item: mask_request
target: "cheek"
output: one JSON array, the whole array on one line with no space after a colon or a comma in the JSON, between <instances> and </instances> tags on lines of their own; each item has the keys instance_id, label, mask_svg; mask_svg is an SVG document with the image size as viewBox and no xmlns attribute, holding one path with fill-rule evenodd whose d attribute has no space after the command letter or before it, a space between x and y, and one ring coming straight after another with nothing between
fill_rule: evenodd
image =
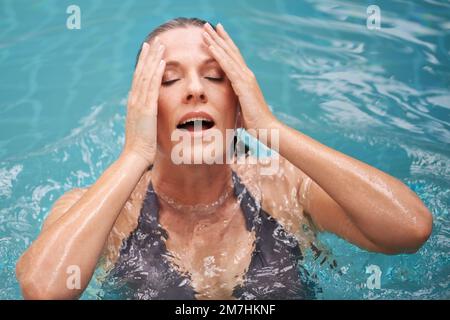
<instances>
[{"instance_id":1,"label":"cheek","mask_svg":"<svg viewBox=\"0 0 450 320\"><path fill-rule=\"evenodd\" d=\"M158 105L167 105L168 103L168 101L167 101L170 96L167 94L167 90L162 90L164 89L160 88L158 99Z\"/></svg>"},{"instance_id":2,"label":"cheek","mask_svg":"<svg viewBox=\"0 0 450 320\"><path fill-rule=\"evenodd\" d=\"M158 114L165 115L169 115L174 112L173 111L175 105L176 106L175 100L173 95L171 95L166 92L160 92L158 100Z\"/></svg>"},{"instance_id":3,"label":"cheek","mask_svg":"<svg viewBox=\"0 0 450 320\"><path fill-rule=\"evenodd\" d=\"M237 104L238 102L238 98L230 84L227 88L226 93L225 91L226 99L228 102L228 104L234 108Z\"/></svg>"},{"instance_id":4,"label":"cheek","mask_svg":"<svg viewBox=\"0 0 450 320\"><path fill-rule=\"evenodd\" d=\"M233 91L221 97L220 110L224 117L227 121L228 124L230 119L234 120L234 116L236 111L236 108L238 104L238 100Z\"/></svg>"},{"instance_id":5,"label":"cheek","mask_svg":"<svg viewBox=\"0 0 450 320\"><path fill-rule=\"evenodd\" d=\"M170 110L170 104L167 104L166 101L158 101L158 104L157 129L160 134L170 129L171 117L174 113L174 112Z\"/></svg>"},{"instance_id":6,"label":"cheek","mask_svg":"<svg viewBox=\"0 0 450 320\"><path fill-rule=\"evenodd\" d=\"M160 91L158 99L158 112L162 112L166 113L170 115L173 115L175 111L180 105L182 101L182 96L181 96L179 91L170 89L160 89Z\"/></svg>"},{"instance_id":7,"label":"cheek","mask_svg":"<svg viewBox=\"0 0 450 320\"><path fill-rule=\"evenodd\" d=\"M215 101L221 101L220 105L226 108L226 107L235 106L237 102L237 97L232 88L230 84L227 84L222 86L218 88L214 88L214 90L210 90L209 95L212 99L213 96Z\"/></svg>"}]
</instances>

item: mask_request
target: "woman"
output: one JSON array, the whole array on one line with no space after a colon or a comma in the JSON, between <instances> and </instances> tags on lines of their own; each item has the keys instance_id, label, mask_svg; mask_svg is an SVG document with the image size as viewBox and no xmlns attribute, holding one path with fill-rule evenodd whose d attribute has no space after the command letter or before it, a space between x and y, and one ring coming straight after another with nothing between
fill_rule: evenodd
<instances>
[{"instance_id":1,"label":"woman","mask_svg":"<svg viewBox=\"0 0 450 320\"><path fill-rule=\"evenodd\" d=\"M400 181L379 170L330 148L278 121L269 108L253 74L246 65L237 47L220 24L213 28L203 20L178 18L160 26L148 36L139 55L127 106L126 141L121 155L90 188L70 190L56 202L45 222L39 236L17 263L17 276L25 298L38 299L66 299L79 297L88 284L99 261L104 261L111 277L120 285L121 297L143 299L227 299L310 298L307 280L297 264L301 259L302 249L307 246L307 234L303 231L308 224L320 231L331 232L366 250L388 254L412 253L418 250L430 235L433 217L418 197ZM179 146L173 138L174 134L186 135L196 141L206 142L209 132L220 132L224 138L227 129L235 129L241 126L256 136L265 129L275 130L278 135L280 160L276 174L261 175L261 164L219 162L186 164L175 161L173 150ZM194 143L191 149L182 148L183 155L192 160L208 146ZM79 285L68 285L68 270L79 270ZM229 146L225 144L215 155L216 159L226 154ZM270 147L278 143L272 138L264 142Z\"/></svg>"}]
</instances>

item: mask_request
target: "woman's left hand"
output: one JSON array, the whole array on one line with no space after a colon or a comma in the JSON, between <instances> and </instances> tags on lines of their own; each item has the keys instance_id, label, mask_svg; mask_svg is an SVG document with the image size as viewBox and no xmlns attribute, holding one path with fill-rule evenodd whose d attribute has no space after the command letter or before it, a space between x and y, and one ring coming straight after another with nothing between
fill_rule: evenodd
<instances>
[{"instance_id":1,"label":"woman's left hand","mask_svg":"<svg viewBox=\"0 0 450 320\"><path fill-rule=\"evenodd\" d=\"M245 129L268 129L276 119L270 110L261 91L254 74L247 66L239 50L221 24L219 23L216 28L217 32L207 23L204 26L204 31L203 36L208 47L211 53L220 65L230 81L234 91L238 97L241 108L242 118Z\"/></svg>"}]
</instances>

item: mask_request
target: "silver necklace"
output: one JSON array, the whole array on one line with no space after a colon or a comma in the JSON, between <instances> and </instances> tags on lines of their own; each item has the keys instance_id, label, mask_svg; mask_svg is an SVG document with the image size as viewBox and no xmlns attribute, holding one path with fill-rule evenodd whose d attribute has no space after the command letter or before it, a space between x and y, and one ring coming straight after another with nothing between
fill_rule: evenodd
<instances>
[{"instance_id":1,"label":"silver necklace","mask_svg":"<svg viewBox=\"0 0 450 320\"><path fill-rule=\"evenodd\" d=\"M176 210L182 212L195 212L199 213L208 214L215 212L219 207L221 207L230 195L233 190L231 183L225 189L218 199L211 203L207 204L197 204L193 205L181 203L174 199L159 191L157 193L155 189L155 191L158 197L160 198L171 207Z\"/></svg>"}]
</instances>

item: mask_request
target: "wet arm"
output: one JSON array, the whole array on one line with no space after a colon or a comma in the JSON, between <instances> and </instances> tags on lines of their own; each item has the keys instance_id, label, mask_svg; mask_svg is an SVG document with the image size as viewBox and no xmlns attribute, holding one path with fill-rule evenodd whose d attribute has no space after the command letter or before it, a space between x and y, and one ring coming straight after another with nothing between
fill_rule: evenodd
<instances>
[{"instance_id":1,"label":"wet arm","mask_svg":"<svg viewBox=\"0 0 450 320\"><path fill-rule=\"evenodd\" d=\"M280 139L280 154L312 179L308 192L308 200L306 210L320 230L332 232L356 244L369 250L392 254L406 252L415 252L429 237L432 227L432 215L417 195L399 180L371 166L324 145L302 133L274 120L269 127L279 129Z\"/></svg>"},{"instance_id":2,"label":"wet arm","mask_svg":"<svg viewBox=\"0 0 450 320\"><path fill-rule=\"evenodd\" d=\"M57 204L44 225L42 232L20 259L17 265L16 272L24 297L31 299L66 299L77 298L85 289L91 278L108 236L120 212L148 165L140 156L132 154L123 154L115 163L111 165L97 181L66 212L61 211L61 206ZM80 270L80 288L72 288L67 286L67 279L73 273L69 273L71 265Z\"/></svg>"}]
</instances>

